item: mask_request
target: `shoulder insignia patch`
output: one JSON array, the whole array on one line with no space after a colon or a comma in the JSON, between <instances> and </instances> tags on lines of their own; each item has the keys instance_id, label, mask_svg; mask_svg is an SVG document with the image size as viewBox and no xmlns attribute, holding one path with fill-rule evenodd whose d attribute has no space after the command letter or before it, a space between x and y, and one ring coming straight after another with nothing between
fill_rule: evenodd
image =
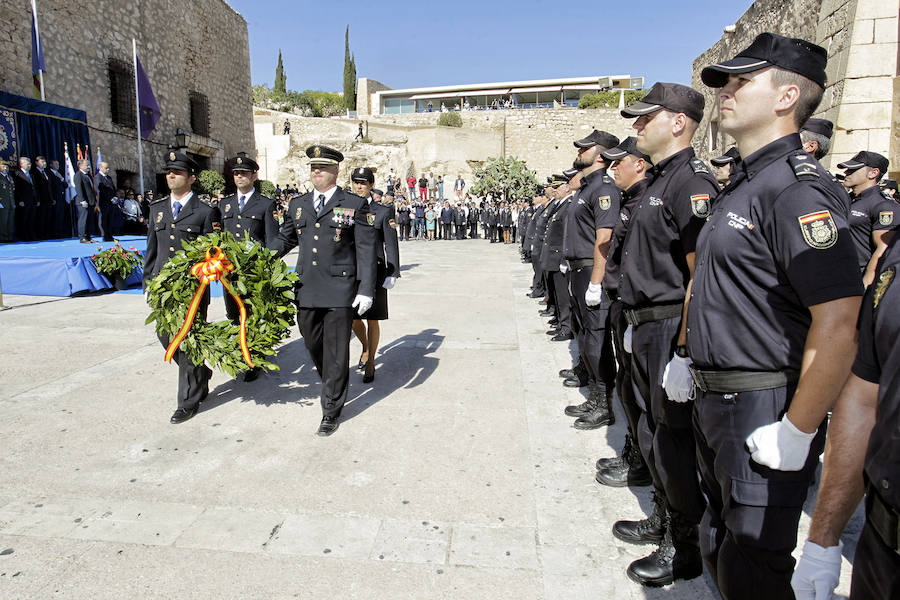
<instances>
[{"instance_id":1,"label":"shoulder insignia patch","mask_svg":"<svg viewBox=\"0 0 900 600\"><path fill-rule=\"evenodd\" d=\"M891 266L890 268L886 269L880 274L873 296L873 309L877 309L879 304L887 290L887 289L894 279L896 268Z\"/></svg>"},{"instance_id":2,"label":"shoulder insignia patch","mask_svg":"<svg viewBox=\"0 0 900 600\"><path fill-rule=\"evenodd\" d=\"M690 196L692 213L699 218L707 218L710 213L710 203L709 194L699 194Z\"/></svg>"},{"instance_id":3,"label":"shoulder insignia patch","mask_svg":"<svg viewBox=\"0 0 900 600\"><path fill-rule=\"evenodd\" d=\"M890 225L893 223L894 213L893 211L881 211L879 214L879 225Z\"/></svg>"},{"instance_id":4,"label":"shoulder insignia patch","mask_svg":"<svg viewBox=\"0 0 900 600\"><path fill-rule=\"evenodd\" d=\"M838 236L838 231L829 210L825 210L800 216L798 219L804 240L811 248L818 249L826 249L832 247L837 242Z\"/></svg>"},{"instance_id":5,"label":"shoulder insignia patch","mask_svg":"<svg viewBox=\"0 0 900 600\"><path fill-rule=\"evenodd\" d=\"M369 226L374 226L375 222L375 215L371 213L367 214L367 222Z\"/></svg>"},{"instance_id":6,"label":"shoulder insignia patch","mask_svg":"<svg viewBox=\"0 0 900 600\"><path fill-rule=\"evenodd\" d=\"M710 172L706 164L700 159L695 157L689 161L694 173L702 173L709 174Z\"/></svg>"},{"instance_id":7,"label":"shoulder insignia patch","mask_svg":"<svg viewBox=\"0 0 900 600\"><path fill-rule=\"evenodd\" d=\"M797 179L808 179L819 178L818 169L814 158L804 152L789 156L789 161Z\"/></svg>"},{"instance_id":8,"label":"shoulder insignia patch","mask_svg":"<svg viewBox=\"0 0 900 600\"><path fill-rule=\"evenodd\" d=\"M610 195L600 196L598 199L598 204L600 209L605 211L610 209L611 205Z\"/></svg>"}]
</instances>

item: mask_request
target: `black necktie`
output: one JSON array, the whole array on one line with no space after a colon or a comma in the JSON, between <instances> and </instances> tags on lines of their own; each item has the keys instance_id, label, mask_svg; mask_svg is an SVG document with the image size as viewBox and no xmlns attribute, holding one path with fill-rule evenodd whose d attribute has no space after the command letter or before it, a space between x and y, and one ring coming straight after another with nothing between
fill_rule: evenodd
<instances>
[{"instance_id":1,"label":"black necktie","mask_svg":"<svg viewBox=\"0 0 900 600\"><path fill-rule=\"evenodd\" d=\"M318 197L316 207L315 206L317 217L321 215L322 210L323 210L326 198L324 194L320 194Z\"/></svg>"}]
</instances>

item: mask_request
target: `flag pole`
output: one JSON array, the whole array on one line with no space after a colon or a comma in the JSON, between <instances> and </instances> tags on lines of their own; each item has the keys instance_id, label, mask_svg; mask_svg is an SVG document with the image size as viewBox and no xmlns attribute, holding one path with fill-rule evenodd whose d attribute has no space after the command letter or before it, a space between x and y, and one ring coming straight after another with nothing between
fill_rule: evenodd
<instances>
[{"instance_id":1,"label":"flag pole","mask_svg":"<svg viewBox=\"0 0 900 600\"><path fill-rule=\"evenodd\" d=\"M38 23L36 0L31 0L35 30L37 47L42 54L42 47ZM41 90L41 100L45 102L45 92L43 70L38 71Z\"/></svg>"},{"instance_id":2,"label":"flag pole","mask_svg":"<svg viewBox=\"0 0 900 600\"><path fill-rule=\"evenodd\" d=\"M139 188L142 198L144 194L144 183L141 135L141 120L140 97L138 79L138 68L136 48L136 39L133 37L133 56L135 83L136 105L137 127L137 144L138 154L139 176Z\"/></svg>"}]
</instances>

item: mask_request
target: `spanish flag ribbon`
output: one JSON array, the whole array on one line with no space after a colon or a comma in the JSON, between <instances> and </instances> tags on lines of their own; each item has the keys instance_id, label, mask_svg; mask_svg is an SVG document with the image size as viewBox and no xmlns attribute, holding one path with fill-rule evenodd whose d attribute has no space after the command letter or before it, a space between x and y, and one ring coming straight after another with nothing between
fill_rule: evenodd
<instances>
[{"instance_id":1,"label":"spanish flag ribbon","mask_svg":"<svg viewBox=\"0 0 900 600\"><path fill-rule=\"evenodd\" d=\"M204 293L210 282L219 280L223 286L234 299L239 309L240 317L240 325L239 342L244 360L251 368L255 366L251 359L246 337L246 326L247 312L243 301L232 289L227 278L229 272L236 268L219 246L212 246L206 252L205 260L194 265L191 269L191 274L199 279L200 283L190 303L183 325L166 350L165 360L169 362L191 328Z\"/></svg>"}]
</instances>

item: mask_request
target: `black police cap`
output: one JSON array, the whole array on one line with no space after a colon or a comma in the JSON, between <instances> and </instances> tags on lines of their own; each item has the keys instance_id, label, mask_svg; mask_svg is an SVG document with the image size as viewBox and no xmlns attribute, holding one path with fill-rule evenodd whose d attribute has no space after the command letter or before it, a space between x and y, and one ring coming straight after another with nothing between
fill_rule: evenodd
<instances>
[{"instance_id":1,"label":"black police cap","mask_svg":"<svg viewBox=\"0 0 900 600\"><path fill-rule=\"evenodd\" d=\"M887 158L880 154L868 151L860 151L854 157L847 161L837 164L837 168L854 170L866 166L873 168L878 168L882 174L886 173L888 168L889 162Z\"/></svg>"},{"instance_id":2,"label":"black police cap","mask_svg":"<svg viewBox=\"0 0 900 600\"><path fill-rule=\"evenodd\" d=\"M883 179L881 186L886 189L890 189L897 193L898 189L898 181L891 179Z\"/></svg>"},{"instance_id":3,"label":"black police cap","mask_svg":"<svg viewBox=\"0 0 900 600\"><path fill-rule=\"evenodd\" d=\"M259 165L244 152L240 152L229 161L233 171L248 171L255 172L259 170Z\"/></svg>"},{"instance_id":4,"label":"black police cap","mask_svg":"<svg viewBox=\"0 0 900 600\"><path fill-rule=\"evenodd\" d=\"M767 32L758 35L752 43L730 60L724 61L705 67L701 72L701 79L707 86L716 88L725 86L730 75L750 72L773 66L803 75L824 88L826 80L825 68L827 61L827 53L825 49L809 41L797 38L790 38Z\"/></svg>"},{"instance_id":5,"label":"black police cap","mask_svg":"<svg viewBox=\"0 0 900 600\"><path fill-rule=\"evenodd\" d=\"M539 184L536 188L534 196L541 196L545 194L545 187Z\"/></svg>"},{"instance_id":6,"label":"black police cap","mask_svg":"<svg viewBox=\"0 0 900 600\"><path fill-rule=\"evenodd\" d=\"M364 167L359 167L354 170L351 176L351 180L355 182L374 183L374 176L373 172L370 168Z\"/></svg>"},{"instance_id":7,"label":"black police cap","mask_svg":"<svg viewBox=\"0 0 900 600\"><path fill-rule=\"evenodd\" d=\"M834 124L829 120L818 118L810 118L800 129L800 131L807 131L824 136L829 139L831 139L833 134Z\"/></svg>"},{"instance_id":8,"label":"black police cap","mask_svg":"<svg viewBox=\"0 0 900 600\"><path fill-rule=\"evenodd\" d=\"M375 195L384 196L384 192L381 190L377 188L373 188L375 189L372 189L372 194Z\"/></svg>"},{"instance_id":9,"label":"black police cap","mask_svg":"<svg viewBox=\"0 0 900 600\"><path fill-rule=\"evenodd\" d=\"M723 155L713 158L710 161L712 165L719 167L724 166L731 163L738 162L741 160L740 154L737 148L733 146L726 151Z\"/></svg>"},{"instance_id":10,"label":"black police cap","mask_svg":"<svg viewBox=\"0 0 900 600\"><path fill-rule=\"evenodd\" d=\"M623 117L632 118L652 113L661 109L667 109L677 113L683 113L698 123L702 120L705 101L703 95L691 88L680 84L657 82L641 100L627 107L620 112Z\"/></svg>"},{"instance_id":11,"label":"black police cap","mask_svg":"<svg viewBox=\"0 0 900 600\"><path fill-rule=\"evenodd\" d=\"M618 160L628 155L632 155L642 159L650 165L652 162L649 156L639 151L636 144L638 138L630 136L623 140L616 146L609 149L601 153L602 158L611 161Z\"/></svg>"},{"instance_id":12,"label":"black police cap","mask_svg":"<svg viewBox=\"0 0 900 600\"><path fill-rule=\"evenodd\" d=\"M607 148L611 148L615 146L619 143L619 139L615 136L605 131L600 131L595 129L586 137L574 142L574 146L578 148L589 148L598 145Z\"/></svg>"},{"instance_id":13,"label":"black police cap","mask_svg":"<svg viewBox=\"0 0 900 600\"><path fill-rule=\"evenodd\" d=\"M550 179L551 179L550 183L552 187L557 187L560 185L569 181L569 177L564 174L553 174Z\"/></svg>"},{"instance_id":14,"label":"black police cap","mask_svg":"<svg viewBox=\"0 0 900 600\"><path fill-rule=\"evenodd\" d=\"M176 150L168 150L166 156L165 170L171 169L187 171L190 174L196 174L199 170L199 166L194 160L184 153Z\"/></svg>"},{"instance_id":15,"label":"black police cap","mask_svg":"<svg viewBox=\"0 0 900 600\"><path fill-rule=\"evenodd\" d=\"M342 153L332 148L322 145L316 145L306 148L306 154L310 160L310 165L336 165L343 161L344 157Z\"/></svg>"},{"instance_id":16,"label":"black police cap","mask_svg":"<svg viewBox=\"0 0 900 600\"><path fill-rule=\"evenodd\" d=\"M568 169L564 170L562 174L565 178L565 181L568 182L577 175L581 171L575 167Z\"/></svg>"}]
</instances>

